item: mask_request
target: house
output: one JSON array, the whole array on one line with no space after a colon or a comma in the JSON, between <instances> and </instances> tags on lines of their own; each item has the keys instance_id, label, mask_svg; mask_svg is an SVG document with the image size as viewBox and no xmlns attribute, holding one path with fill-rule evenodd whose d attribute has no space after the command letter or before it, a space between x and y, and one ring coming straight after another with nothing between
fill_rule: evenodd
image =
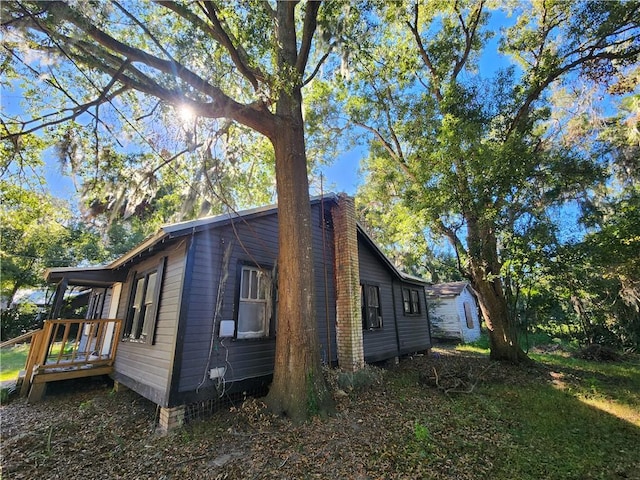
<instances>
[{"instance_id":1,"label":"house","mask_svg":"<svg viewBox=\"0 0 640 480\"><path fill-rule=\"evenodd\" d=\"M112 375L117 385L130 388L160 406L160 427L169 428L184 416L185 407L206 402L232 392L242 392L260 385L267 385L273 372L278 304L277 282L278 214L276 205L165 226L138 246L107 266L95 268L53 268L46 273L46 280L57 284L52 317L56 319L57 305L66 288L72 285L92 286L92 293L87 318L123 319ZM368 362L377 362L431 348L431 341L423 280L400 272L382 252L357 222L353 198L331 194L311 199L317 322L323 363L352 370Z\"/></svg>"},{"instance_id":2,"label":"house","mask_svg":"<svg viewBox=\"0 0 640 480\"><path fill-rule=\"evenodd\" d=\"M464 342L472 342L480 338L480 322L478 312L478 306L475 294L468 282L462 281L426 286L427 300L430 306L432 336L437 339L460 340Z\"/></svg>"}]
</instances>

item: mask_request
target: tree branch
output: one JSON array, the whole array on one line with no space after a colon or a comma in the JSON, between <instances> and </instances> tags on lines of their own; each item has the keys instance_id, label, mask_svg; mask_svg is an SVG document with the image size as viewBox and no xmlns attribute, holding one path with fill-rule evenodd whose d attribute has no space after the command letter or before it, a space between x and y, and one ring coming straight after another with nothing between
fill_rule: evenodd
<instances>
[{"instance_id":1,"label":"tree branch","mask_svg":"<svg viewBox=\"0 0 640 480\"><path fill-rule=\"evenodd\" d=\"M307 78L302 81L302 86L304 86L311 82L320 70L321 67L325 61L332 52L335 45L335 43L331 43L327 51L321 58L318 62L313 71Z\"/></svg>"},{"instance_id":2,"label":"tree branch","mask_svg":"<svg viewBox=\"0 0 640 480\"><path fill-rule=\"evenodd\" d=\"M142 50L123 43L101 30L84 17L79 14L62 2L51 2L50 13L73 24L97 43L108 50L115 52L129 59L133 62L140 62L163 73L175 76L197 90L213 98L225 97L224 93L217 87L210 84L205 80L181 64L172 61L161 59ZM54 33L49 30L49 34Z\"/></svg>"},{"instance_id":3,"label":"tree branch","mask_svg":"<svg viewBox=\"0 0 640 480\"><path fill-rule=\"evenodd\" d=\"M434 223L434 229L438 232L445 236L453 247L456 254L456 258L458 266L458 270L463 273L465 270L462 265L461 254L467 257L468 253L462 242L458 236L455 230L451 228L446 226L441 218L438 218Z\"/></svg>"},{"instance_id":4,"label":"tree branch","mask_svg":"<svg viewBox=\"0 0 640 480\"><path fill-rule=\"evenodd\" d=\"M401 151L396 152L393 145L386 141L380 132L376 129L365 124L358 122L354 122L355 125L360 127L372 133L377 138L387 151L391 157L395 160L398 165L409 178L410 180L415 182L416 178L414 174L410 171L404 159Z\"/></svg>"},{"instance_id":5,"label":"tree branch","mask_svg":"<svg viewBox=\"0 0 640 480\"><path fill-rule=\"evenodd\" d=\"M306 8L302 34L300 51L296 63L296 70L300 75L302 77L307 64L312 42L317 25L317 17L320 6L320 2L315 0L306 2ZM316 66L316 72L321 64L321 63Z\"/></svg>"},{"instance_id":6,"label":"tree branch","mask_svg":"<svg viewBox=\"0 0 640 480\"><path fill-rule=\"evenodd\" d=\"M441 81L427 51L422 42L419 31L419 2L416 2L414 6L414 23L406 22L406 24L412 33L416 42L420 55L423 61L430 73L432 78L430 89L438 101L443 101L443 96L440 90L440 83Z\"/></svg>"},{"instance_id":7,"label":"tree branch","mask_svg":"<svg viewBox=\"0 0 640 480\"><path fill-rule=\"evenodd\" d=\"M186 153L194 150L194 147L188 147L175 154L171 157L167 159L162 158L162 162L151 171L149 175L154 175L162 168ZM200 144L195 145L195 149L199 148L204 144L200 143Z\"/></svg>"},{"instance_id":8,"label":"tree branch","mask_svg":"<svg viewBox=\"0 0 640 480\"><path fill-rule=\"evenodd\" d=\"M636 43L622 51L616 51L612 48L630 42L631 35L622 35L628 32L639 29L637 23L629 25L640 8L640 4L630 12L623 25L614 32L604 32L589 43L583 42L575 48L562 54L561 60L568 62L553 69L530 88L522 104L517 110L507 130L505 138L510 137L519 127L522 121L527 118L532 104L536 101L548 86L563 75L587 63L603 60L625 60L640 56L640 46ZM532 69L535 74L539 73L544 52L544 45L550 32L564 21L569 21L565 18L549 18L545 2L544 2L543 28L542 39L535 55L536 61ZM622 40L618 40L620 36L624 36Z\"/></svg>"},{"instance_id":9,"label":"tree branch","mask_svg":"<svg viewBox=\"0 0 640 480\"><path fill-rule=\"evenodd\" d=\"M210 1L204 1L197 4L207 16L211 22L213 28L211 29L216 39L229 53L234 63L240 72L251 84L257 93L260 89L258 78L259 73L250 68L246 53L238 41L229 34L225 29L217 15L216 11L216 7L214 3ZM164 4L174 2L160 2Z\"/></svg>"},{"instance_id":10,"label":"tree branch","mask_svg":"<svg viewBox=\"0 0 640 480\"><path fill-rule=\"evenodd\" d=\"M192 100L187 94L162 87L159 82L129 64L125 72L135 75L137 79L124 73L118 78L122 83L144 93L155 95L171 104L188 103L202 116L210 118L231 118L262 133L270 133L272 115L262 102L251 104L242 104L235 101L227 95L218 87L211 84L178 62L161 59L142 50L126 45L98 28L89 20L64 3L59 1L47 3L49 14L57 21L68 21L97 43L96 44L75 40L70 44L91 53L92 57L75 55L76 59L86 65L92 65L106 73L114 74L117 70L113 65L120 54L132 63L138 62L169 76L179 79L196 91L208 96L211 100L210 102ZM40 25L39 29L52 38L70 39L61 35L59 28Z\"/></svg>"},{"instance_id":11,"label":"tree branch","mask_svg":"<svg viewBox=\"0 0 640 480\"><path fill-rule=\"evenodd\" d=\"M22 123L23 128L31 123L37 122L46 118L57 115L66 111L72 111L70 115L40 124L27 130L21 129L20 132L11 133L0 137L0 139L10 139L22 135L32 133L46 127L56 125L76 118L83 113L88 113L90 108L108 102L129 89L127 87L123 87L116 90L109 95L108 93L116 82L120 79L122 73L127 66L129 62L125 61L113 75L109 82L99 94L98 98L87 103L81 104L71 97L67 92L54 82L48 81L50 85L64 93L72 102L76 103L77 107L63 109L56 112L31 119ZM97 117L94 118L99 121Z\"/></svg>"},{"instance_id":12,"label":"tree branch","mask_svg":"<svg viewBox=\"0 0 640 480\"><path fill-rule=\"evenodd\" d=\"M456 10L458 13L458 17L465 36L465 49L461 57L457 60L452 73L452 78L456 79L461 70L463 69L468 59L473 43L474 38L481 19L482 10L484 6L484 0L481 0L472 14L470 28L465 23L464 19L459 11L456 3Z\"/></svg>"},{"instance_id":13,"label":"tree branch","mask_svg":"<svg viewBox=\"0 0 640 480\"><path fill-rule=\"evenodd\" d=\"M114 5L115 5L129 18L147 35L166 56L169 60L177 64L178 63L151 32L141 21L122 6L118 1L112 0Z\"/></svg>"},{"instance_id":14,"label":"tree branch","mask_svg":"<svg viewBox=\"0 0 640 480\"><path fill-rule=\"evenodd\" d=\"M631 51L620 54L614 52L604 51L597 53L588 54L552 71L540 82L532 88L531 88L524 101L517 111L506 133L506 138L509 138L519 127L521 122L528 116L531 106L540 96L548 86L564 74L588 62L602 60L615 60L626 59L636 57L640 54L640 49L636 49Z\"/></svg>"}]
</instances>

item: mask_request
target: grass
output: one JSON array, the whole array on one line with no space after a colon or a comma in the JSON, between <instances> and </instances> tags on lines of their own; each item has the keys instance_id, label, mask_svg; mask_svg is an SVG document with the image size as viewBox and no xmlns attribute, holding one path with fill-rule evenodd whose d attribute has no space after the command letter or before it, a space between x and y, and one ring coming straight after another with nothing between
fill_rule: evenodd
<instances>
[{"instance_id":1,"label":"grass","mask_svg":"<svg viewBox=\"0 0 640 480\"><path fill-rule=\"evenodd\" d=\"M618 362L595 362L578 359L567 355L541 354L529 353L529 357L551 369L560 369L563 373L556 374L553 384L569 393L583 403L629 421L640 426L640 359ZM545 333L528 334L527 341L530 348L539 345L546 345L556 343L562 343L566 350L572 351L576 349L575 345L560 341ZM456 350L463 352L489 354L489 344L488 337L485 333L478 341L469 344L457 345ZM524 338L520 338L521 346L524 342ZM577 377L581 381L574 381Z\"/></svg>"},{"instance_id":2,"label":"grass","mask_svg":"<svg viewBox=\"0 0 640 480\"><path fill-rule=\"evenodd\" d=\"M640 427L640 360L628 360L620 362L595 362L557 355L540 355L530 354L533 359L555 370L559 370L561 374L556 374L555 385L573 396L583 403L635 424Z\"/></svg>"},{"instance_id":3,"label":"grass","mask_svg":"<svg viewBox=\"0 0 640 480\"><path fill-rule=\"evenodd\" d=\"M600 363L551 355L534 355L534 359L539 363L532 374L517 367L504 367L510 374L505 378L490 379L481 383L472 394L451 396L431 403L430 408L414 420L414 430L405 434L405 470L419 469L420 463L429 462L438 472L449 469L452 478L470 475L463 463L470 463L475 466L470 478L569 479L640 478L640 458L637 450L640 440L640 365L636 363ZM399 390L389 395L396 398L413 396L406 390L416 379L413 373L407 378L395 378L391 384ZM413 395L419 395L420 388L416 387Z\"/></svg>"},{"instance_id":4,"label":"grass","mask_svg":"<svg viewBox=\"0 0 640 480\"><path fill-rule=\"evenodd\" d=\"M544 345L554 343L558 341L546 333L540 332L534 333L520 334L518 338L520 346L525 349L530 349L538 345ZM465 344L461 344L456 347L457 350L475 353L489 353L489 340L488 336L485 332L477 341Z\"/></svg>"},{"instance_id":5,"label":"grass","mask_svg":"<svg viewBox=\"0 0 640 480\"><path fill-rule=\"evenodd\" d=\"M415 355L381 371L380 377L355 389L337 399L337 415L300 424L269 414L259 400L251 399L227 411L220 411L204 421L188 424L173 435L164 437L152 434L158 412L154 405L131 392L116 393L60 390L61 396L51 393L30 419L22 401L10 402L3 413L8 420L4 430L16 435L6 440L7 472L17 472L23 478L77 477L74 466L83 461L86 477L130 478L144 469L149 478L328 478L383 478L393 480L420 478L437 480L490 478L495 480L640 479L640 364L631 362L601 363L546 354L535 356L536 365L515 366L490 362L487 355L469 355L447 349L437 349L438 355ZM444 382L447 371L466 381L482 378L469 393L446 393L428 378L436 369ZM24 461L35 452L45 452L47 462ZM212 466L220 455L231 458L219 471ZM605 404L616 405L620 411L601 407ZM129 450L137 455L121 455Z\"/></svg>"},{"instance_id":6,"label":"grass","mask_svg":"<svg viewBox=\"0 0 640 480\"><path fill-rule=\"evenodd\" d=\"M25 368L27 357L29 352L30 344L20 344L0 349L0 381L15 380L18 378L19 372ZM51 349L51 355L59 355L61 347L61 342L56 342ZM73 342L68 342L63 353L68 354L72 352Z\"/></svg>"},{"instance_id":7,"label":"grass","mask_svg":"<svg viewBox=\"0 0 640 480\"><path fill-rule=\"evenodd\" d=\"M14 380L18 379L19 371L25 368L26 361L30 346L30 344L19 344L19 345L7 347L0 349L0 381Z\"/></svg>"},{"instance_id":8,"label":"grass","mask_svg":"<svg viewBox=\"0 0 640 480\"><path fill-rule=\"evenodd\" d=\"M526 478L613 478L614 470L618 468L617 474L624 475L632 468L637 453L632 445L638 441L637 431L630 425L576 400L573 396L552 388L526 388L515 391L511 387L493 388L490 395L496 409L501 412L500 423L509 425L511 448L501 449L501 454L494 457L495 475L499 477Z\"/></svg>"}]
</instances>

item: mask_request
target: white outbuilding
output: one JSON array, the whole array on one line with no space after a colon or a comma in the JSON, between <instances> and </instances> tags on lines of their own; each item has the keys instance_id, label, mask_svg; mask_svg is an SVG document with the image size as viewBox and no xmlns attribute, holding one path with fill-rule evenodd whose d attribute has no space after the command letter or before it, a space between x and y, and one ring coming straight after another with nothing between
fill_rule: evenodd
<instances>
[{"instance_id":1,"label":"white outbuilding","mask_svg":"<svg viewBox=\"0 0 640 480\"><path fill-rule=\"evenodd\" d=\"M469 282L462 281L430 285L426 289L427 300L430 306L431 333L434 339L453 340L460 340L466 343L476 341L481 334L477 300L474 292Z\"/></svg>"}]
</instances>

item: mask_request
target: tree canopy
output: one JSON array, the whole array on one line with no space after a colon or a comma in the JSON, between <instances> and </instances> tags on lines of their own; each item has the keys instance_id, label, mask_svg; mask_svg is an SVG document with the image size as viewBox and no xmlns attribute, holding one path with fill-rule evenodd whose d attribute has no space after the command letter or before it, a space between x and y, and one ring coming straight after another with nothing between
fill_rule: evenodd
<instances>
[{"instance_id":1,"label":"tree canopy","mask_svg":"<svg viewBox=\"0 0 640 480\"><path fill-rule=\"evenodd\" d=\"M508 277L519 273L511 270L526 257L545 256L557 233L550 212L572 200L586 199L591 188L605 179L605 165L595 156L573 143L558 141L558 136L568 125L554 118L550 100L555 88L565 85L595 84L603 87L622 84L631 68L637 63L640 46L639 4L634 2L614 3L592 2L534 2L501 8L486 1L415 4L384 4L379 9L379 21L384 27L367 54L359 54L343 84L342 101L352 123L370 136L369 155L365 165L367 176L361 199L377 198L378 209L394 209L395 214L385 216L397 225L410 215L418 230L449 239L462 273L472 282L490 333L492 358L516 361L525 358L516 338L514 309L510 300L515 294ZM488 69L486 52L495 40L507 66ZM490 22L494 15L506 16L513 13L517 17L497 35ZM371 219L375 203L362 206Z\"/></svg>"}]
</instances>

